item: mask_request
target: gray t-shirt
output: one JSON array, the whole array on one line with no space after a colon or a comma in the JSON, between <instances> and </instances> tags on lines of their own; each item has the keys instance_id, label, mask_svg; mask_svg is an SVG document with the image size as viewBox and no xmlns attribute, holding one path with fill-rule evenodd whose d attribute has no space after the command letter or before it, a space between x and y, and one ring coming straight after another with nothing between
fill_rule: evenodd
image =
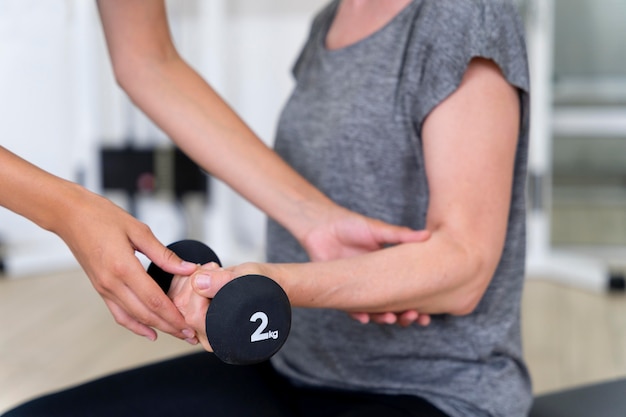
<instances>
[{"instance_id":1,"label":"gray t-shirt","mask_svg":"<svg viewBox=\"0 0 626 417\"><path fill-rule=\"evenodd\" d=\"M515 5L505 0L415 0L383 28L360 42L339 50L326 50L323 43L339 3L335 0L317 15L308 40L294 68L296 87L281 116L275 146L278 153L312 183L339 204L370 217L418 229L424 228L429 198L428 183L424 167L421 128L430 111L456 89L472 57L486 57L497 63L508 81L519 89L522 121L515 164L513 191L505 247L497 270L477 310L468 316L436 315L429 327L360 324L341 311L321 309L294 309L292 332L286 344L272 361L276 369L297 384L391 394L420 395L451 416L526 416L531 402L530 380L522 355L520 331L520 302L524 278L525 236L525 184L528 137L528 96L529 86L523 26ZM273 221L268 222L268 260L272 262L306 262L308 256L291 235Z\"/></svg>"}]
</instances>

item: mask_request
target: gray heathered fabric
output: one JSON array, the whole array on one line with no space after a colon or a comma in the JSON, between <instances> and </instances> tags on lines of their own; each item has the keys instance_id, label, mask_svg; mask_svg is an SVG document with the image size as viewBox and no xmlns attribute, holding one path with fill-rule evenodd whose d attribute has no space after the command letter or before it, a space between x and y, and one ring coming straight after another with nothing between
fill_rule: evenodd
<instances>
[{"instance_id":1,"label":"gray heathered fabric","mask_svg":"<svg viewBox=\"0 0 626 417\"><path fill-rule=\"evenodd\" d=\"M310 181L338 203L362 214L418 229L424 227L429 195L422 151L421 125L430 111L456 89L470 59L479 56L495 60L511 84L519 88L523 122L517 152L510 219L504 252L494 278L474 314L462 317L439 314L428 328L359 324L340 311L315 309L295 309L291 334L284 348L272 360L277 370L299 384L394 394L411 394L425 398L453 417L490 416L516 417L526 415L531 401L530 381L522 356L520 336L520 301L523 284L525 247L525 205L524 194L528 137L528 98L529 84L522 23L513 4L503 0L416 0L377 33L342 50L330 51L324 48L324 39L338 4L336 0L317 15L309 38L294 68L297 85L280 119L275 148L279 153ZM268 227L268 260L274 262L307 262L306 253L286 231L270 220Z\"/></svg>"}]
</instances>

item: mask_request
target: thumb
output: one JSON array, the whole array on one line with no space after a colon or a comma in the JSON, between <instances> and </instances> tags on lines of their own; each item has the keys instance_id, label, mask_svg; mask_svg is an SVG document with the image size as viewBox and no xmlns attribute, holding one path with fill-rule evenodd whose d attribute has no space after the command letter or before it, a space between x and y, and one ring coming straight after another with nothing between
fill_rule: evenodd
<instances>
[{"instance_id":1,"label":"thumb","mask_svg":"<svg viewBox=\"0 0 626 417\"><path fill-rule=\"evenodd\" d=\"M421 230L408 230L400 234L400 239L396 242L399 243L424 242L430 239L432 233L428 230L425 229Z\"/></svg>"},{"instance_id":2,"label":"thumb","mask_svg":"<svg viewBox=\"0 0 626 417\"><path fill-rule=\"evenodd\" d=\"M395 244L415 242L423 242L428 240L432 234L427 230L414 230L407 227L396 226L384 224L385 227L377 227L372 230L374 237L379 244Z\"/></svg>"},{"instance_id":3,"label":"thumb","mask_svg":"<svg viewBox=\"0 0 626 417\"><path fill-rule=\"evenodd\" d=\"M210 299L214 298L216 294L222 287L235 278L233 272L227 270L219 269L211 270L201 269L192 275L191 280L191 284L193 289L197 294Z\"/></svg>"}]
</instances>

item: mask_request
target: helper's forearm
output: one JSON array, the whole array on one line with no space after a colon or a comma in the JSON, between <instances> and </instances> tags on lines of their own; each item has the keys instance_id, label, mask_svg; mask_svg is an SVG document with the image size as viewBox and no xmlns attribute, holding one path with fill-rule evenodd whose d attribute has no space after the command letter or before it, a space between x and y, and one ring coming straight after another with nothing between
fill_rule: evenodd
<instances>
[{"instance_id":1,"label":"helper's forearm","mask_svg":"<svg viewBox=\"0 0 626 417\"><path fill-rule=\"evenodd\" d=\"M138 62L134 67L135 71L120 82L135 103L150 117L192 158L207 171L225 182L248 200L284 226L299 238L313 227L313 217L319 219L322 210L334 204L298 174L260 140L201 77L178 57L156 65Z\"/></svg>"},{"instance_id":2,"label":"helper's forearm","mask_svg":"<svg viewBox=\"0 0 626 417\"><path fill-rule=\"evenodd\" d=\"M25 217L44 229L54 231L56 225L67 215L77 196L88 191L79 186L49 173L26 161L4 148L0 147L0 205L12 211Z\"/></svg>"}]
</instances>

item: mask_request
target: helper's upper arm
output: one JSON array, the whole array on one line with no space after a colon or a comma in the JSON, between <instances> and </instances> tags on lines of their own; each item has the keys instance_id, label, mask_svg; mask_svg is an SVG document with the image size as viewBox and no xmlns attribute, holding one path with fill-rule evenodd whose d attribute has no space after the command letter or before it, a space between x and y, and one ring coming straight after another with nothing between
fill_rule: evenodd
<instances>
[{"instance_id":1,"label":"helper's upper arm","mask_svg":"<svg viewBox=\"0 0 626 417\"><path fill-rule=\"evenodd\" d=\"M174 58L178 56L172 41L167 20L167 15L164 0L98 0L98 7L110 55L118 82L123 82L128 73L137 69L137 64L143 59L164 60Z\"/></svg>"}]
</instances>

